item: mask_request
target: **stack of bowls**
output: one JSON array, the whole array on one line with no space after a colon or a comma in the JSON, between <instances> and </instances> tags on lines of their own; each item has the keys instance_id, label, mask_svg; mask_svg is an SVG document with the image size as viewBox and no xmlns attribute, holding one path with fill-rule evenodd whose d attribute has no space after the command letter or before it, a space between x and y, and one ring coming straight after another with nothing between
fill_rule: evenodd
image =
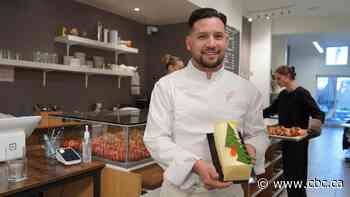
<instances>
[{"instance_id":1,"label":"stack of bowls","mask_svg":"<svg viewBox=\"0 0 350 197\"><path fill-rule=\"evenodd\" d=\"M81 59L80 60L80 65L86 65L86 61L85 57L86 57L85 53L79 52L75 52L74 54L75 58Z\"/></svg>"},{"instance_id":2,"label":"stack of bowls","mask_svg":"<svg viewBox=\"0 0 350 197\"><path fill-rule=\"evenodd\" d=\"M94 66L96 68L101 68L101 70L104 66L104 58L100 56L93 56Z\"/></svg>"}]
</instances>

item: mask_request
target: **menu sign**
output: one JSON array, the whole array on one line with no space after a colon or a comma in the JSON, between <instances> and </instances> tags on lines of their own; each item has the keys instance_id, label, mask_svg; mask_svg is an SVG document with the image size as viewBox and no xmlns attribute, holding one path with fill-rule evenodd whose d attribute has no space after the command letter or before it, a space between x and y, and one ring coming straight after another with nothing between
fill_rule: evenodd
<instances>
[{"instance_id":1,"label":"menu sign","mask_svg":"<svg viewBox=\"0 0 350 197\"><path fill-rule=\"evenodd\" d=\"M226 33L227 31L229 41L228 42L228 47L227 47L225 56L224 61L224 65L225 69L233 72L237 74L239 73L239 54L240 34L235 28L228 26L226 26Z\"/></svg>"}]
</instances>

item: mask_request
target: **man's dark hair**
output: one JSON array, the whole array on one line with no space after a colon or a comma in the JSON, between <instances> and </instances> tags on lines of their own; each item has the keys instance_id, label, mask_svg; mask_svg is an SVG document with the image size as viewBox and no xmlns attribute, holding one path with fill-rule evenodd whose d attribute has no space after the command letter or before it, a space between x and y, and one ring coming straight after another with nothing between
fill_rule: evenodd
<instances>
[{"instance_id":1,"label":"man's dark hair","mask_svg":"<svg viewBox=\"0 0 350 197\"><path fill-rule=\"evenodd\" d=\"M227 20L225 15L219 12L215 9L211 8L199 8L201 9L194 10L191 15L188 22L189 27L192 28L195 22L196 22L199 20L206 18L216 17L220 19L224 24L226 27L226 22Z\"/></svg>"}]
</instances>

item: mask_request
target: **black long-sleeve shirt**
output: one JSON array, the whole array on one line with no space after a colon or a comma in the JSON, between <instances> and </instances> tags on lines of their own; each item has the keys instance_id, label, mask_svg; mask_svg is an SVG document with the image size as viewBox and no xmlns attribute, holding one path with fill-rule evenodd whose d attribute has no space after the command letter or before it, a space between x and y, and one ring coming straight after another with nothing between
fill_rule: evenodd
<instances>
[{"instance_id":1,"label":"black long-sleeve shirt","mask_svg":"<svg viewBox=\"0 0 350 197\"><path fill-rule=\"evenodd\" d=\"M324 122L324 114L319 108L315 101L307 90L301 87L297 87L294 91L290 92L283 90L279 95L277 99L273 102L271 106L263 110L263 114L264 118L266 118L276 114L278 114L279 120L279 125L287 127L299 127L303 129L307 129L309 124L309 117L311 116L312 118L321 120L321 122Z\"/></svg>"}]
</instances>

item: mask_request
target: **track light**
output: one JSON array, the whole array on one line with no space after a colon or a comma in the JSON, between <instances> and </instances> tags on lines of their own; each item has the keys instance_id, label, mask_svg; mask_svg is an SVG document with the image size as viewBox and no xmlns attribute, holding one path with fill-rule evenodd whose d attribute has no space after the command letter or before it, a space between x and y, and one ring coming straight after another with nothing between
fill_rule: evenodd
<instances>
[{"instance_id":1,"label":"track light","mask_svg":"<svg viewBox=\"0 0 350 197\"><path fill-rule=\"evenodd\" d=\"M321 47L317 41L314 41L313 44L314 46L320 54L324 53L324 49Z\"/></svg>"}]
</instances>

